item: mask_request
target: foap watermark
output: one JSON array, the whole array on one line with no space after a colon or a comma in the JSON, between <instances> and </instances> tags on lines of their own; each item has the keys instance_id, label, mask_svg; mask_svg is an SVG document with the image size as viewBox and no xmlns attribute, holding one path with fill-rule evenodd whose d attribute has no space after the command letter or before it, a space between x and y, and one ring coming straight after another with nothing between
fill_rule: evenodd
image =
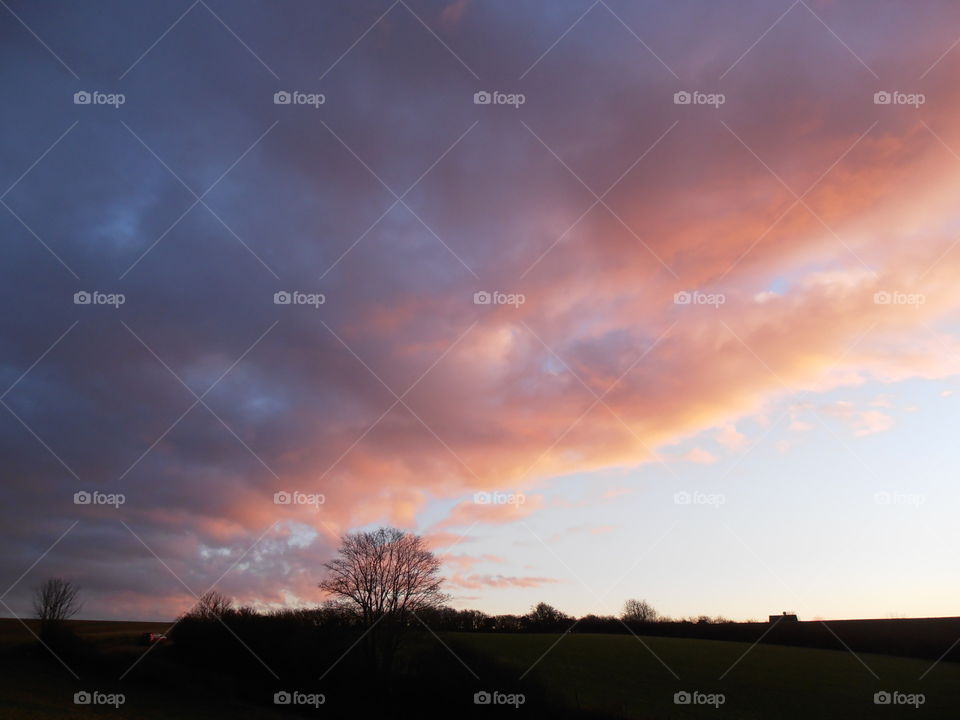
<instances>
[{"instance_id":1,"label":"foap watermark","mask_svg":"<svg viewBox=\"0 0 960 720\"><path fill-rule=\"evenodd\" d=\"M718 108L726 102L726 96L722 93L707 93L699 91L690 91L682 90L674 93L673 100L674 104L679 105L706 105Z\"/></svg>"},{"instance_id":2,"label":"foap watermark","mask_svg":"<svg viewBox=\"0 0 960 720\"><path fill-rule=\"evenodd\" d=\"M325 496L320 493L306 493L298 491L279 491L274 494L274 503L278 505L308 505L317 507L325 503Z\"/></svg>"},{"instance_id":3,"label":"foap watermark","mask_svg":"<svg viewBox=\"0 0 960 720\"><path fill-rule=\"evenodd\" d=\"M725 495L721 494L706 493L698 491L681 491L674 494L673 498L676 505L708 505L717 508L725 504Z\"/></svg>"},{"instance_id":4,"label":"foap watermark","mask_svg":"<svg viewBox=\"0 0 960 720\"><path fill-rule=\"evenodd\" d=\"M479 691L474 694L473 699L475 705L510 705L517 708L525 703L525 695L521 693L505 693L497 691Z\"/></svg>"},{"instance_id":5,"label":"foap watermark","mask_svg":"<svg viewBox=\"0 0 960 720\"><path fill-rule=\"evenodd\" d=\"M95 705L110 706L118 708L125 703L125 695L121 693L106 693L98 691L84 691L74 692L73 701L75 705Z\"/></svg>"},{"instance_id":6,"label":"foap watermark","mask_svg":"<svg viewBox=\"0 0 960 720\"><path fill-rule=\"evenodd\" d=\"M878 505L888 505L901 506L918 507L925 502L925 496L921 494L915 494L883 491L874 494L874 503Z\"/></svg>"},{"instance_id":7,"label":"foap watermark","mask_svg":"<svg viewBox=\"0 0 960 720\"><path fill-rule=\"evenodd\" d=\"M492 492L478 492L474 494L473 499L475 504L488 505L520 505L524 504L526 499L524 494L520 493L511 493L496 491Z\"/></svg>"},{"instance_id":8,"label":"foap watermark","mask_svg":"<svg viewBox=\"0 0 960 720\"><path fill-rule=\"evenodd\" d=\"M325 695L321 693L305 693L298 691L279 691L274 694L273 700L275 705L286 705L309 706L316 708L325 703Z\"/></svg>"},{"instance_id":9,"label":"foap watermark","mask_svg":"<svg viewBox=\"0 0 960 720\"><path fill-rule=\"evenodd\" d=\"M724 293L706 293L696 290L692 291L680 291L674 294L674 304L679 305L709 305L718 308L725 303L726 299Z\"/></svg>"},{"instance_id":10,"label":"foap watermark","mask_svg":"<svg viewBox=\"0 0 960 720\"><path fill-rule=\"evenodd\" d=\"M295 291L279 291L274 293L273 300L274 304L279 305L308 305L317 308L326 302L325 294L319 293L309 293L293 290Z\"/></svg>"},{"instance_id":11,"label":"foap watermark","mask_svg":"<svg viewBox=\"0 0 960 720\"><path fill-rule=\"evenodd\" d=\"M707 693L696 691L679 691L674 694L673 699L675 705L710 705L716 708L724 704L726 699L724 693Z\"/></svg>"},{"instance_id":12,"label":"foap watermark","mask_svg":"<svg viewBox=\"0 0 960 720\"><path fill-rule=\"evenodd\" d=\"M74 305L107 305L112 306L116 309L125 303L125 295L121 293L106 293L98 291L79 291L74 293L73 298Z\"/></svg>"},{"instance_id":13,"label":"foap watermark","mask_svg":"<svg viewBox=\"0 0 960 720\"><path fill-rule=\"evenodd\" d=\"M74 493L73 498L74 505L108 505L117 508L121 505L125 504L125 495L121 493L106 493L98 491L87 491L84 490Z\"/></svg>"},{"instance_id":14,"label":"foap watermark","mask_svg":"<svg viewBox=\"0 0 960 720\"><path fill-rule=\"evenodd\" d=\"M272 98L275 105L303 105L310 106L317 109L325 103L325 95L321 93L309 93L295 90L293 91L277 91Z\"/></svg>"},{"instance_id":15,"label":"foap watermark","mask_svg":"<svg viewBox=\"0 0 960 720\"><path fill-rule=\"evenodd\" d=\"M895 691L879 691L874 694L873 699L874 705L907 705L912 706L916 709L925 703L925 694L921 693L906 693Z\"/></svg>"},{"instance_id":16,"label":"foap watermark","mask_svg":"<svg viewBox=\"0 0 960 720\"><path fill-rule=\"evenodd\" d=\"M925 295L918 293L908 293L897 291L880 291L873 294L874 304L881 305L885 305L908 306L918 308L926 303L926 299Z\"/></svg>"},{"instance_id":17,"label":"foap watermark","mask_svg":"<svg viewBox=\"0 0 960 720\"><path fill-rule=\"evenodd\" d=\"M477 91L472 98L475 105L507 105L512 106L517 109L526 102L526 96L521 93L506 93L498 91Z\"/></svg>"},{"instance_id":18,"label":"foap watermark","mask_svg":"<svg viewBox=\"0 0 960 720\"><path fill-rule=\"evenodd\" d=\"M918 108L926 102L926 98L924 94L920 93L906 93L898 91L878 91L874 93L873 99L874 105L904 105Z\"/></svg>"},{"instance_id":19,"label":"foap watermark","mask_svg":"<svg viewBox=\"0 0 960 720\"><path fill-rule=\"evenodd\" d=\"M125 95L121 93L106 93L99 91L79 91L74 93L73 98L74 105L106 105L111 106L117 109L125 103Z\"/></svg>"},{"instance_id":20,"label":"foap watermark","mask_svg":"<svg viewBox=\"0 0 960 720\"><path fill-rule=\"evenodd\" d=\"M506 293L498 291L478 291L473 294L473 302L477 305L510 305L517 307L525 303L526 299L524 294L520 293Z\"/></svg>"}]
</instances>

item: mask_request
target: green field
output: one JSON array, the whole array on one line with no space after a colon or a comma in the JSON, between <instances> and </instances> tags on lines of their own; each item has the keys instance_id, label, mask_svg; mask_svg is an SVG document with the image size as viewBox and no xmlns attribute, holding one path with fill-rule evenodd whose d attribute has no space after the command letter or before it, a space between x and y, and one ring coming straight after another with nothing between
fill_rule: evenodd
<instances>
[{"instance_id":1,"label":"green field","mask_svg":"<svg viewBox=\"0 0 960 720\"><path fill-rule=\"evenodd\" d=\"M466 657L477 656L511 669L517 678L534 665L528 676L544 690L548 698L567 706L623 718L645 719L709 717L738 718L882 718L887 717L960 718L960 665L942 662L920 682L919 678L932 662L888 656L859 654L860 661L849 652L768 645L751 646L745 643L623 635L574 634L563 637L553 634L455 634L449 635L454 650L461 649ZM876 706L872 696L879 690L926 694L921 708ZM725 694L725 701L721 708L673 704L674 693L682 690Z\"/></svg>"}]
</instances>

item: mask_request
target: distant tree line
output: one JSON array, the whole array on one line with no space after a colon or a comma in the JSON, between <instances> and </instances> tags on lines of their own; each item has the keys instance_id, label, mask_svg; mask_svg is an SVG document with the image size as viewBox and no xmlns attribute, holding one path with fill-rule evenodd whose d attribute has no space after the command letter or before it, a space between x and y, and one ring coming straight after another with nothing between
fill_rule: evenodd
<instances>
[{"instance_id":1,"label":"distant tree line","mask_svg":"<svg viewBox=\"0 0 960 720\"><path fill-rule=\"evenodd\" d=\"M645 600L629 599L619 616L590 614L577 618L568 615L544 602L538 603L525 615L508 614L492 615L473 609L457 610L446 606L431 609L420 614L422 618L433 630L452 632L511 632L515 633L534 632L624 633L640 629L647 631L651 626L672 624L695 625L734 623L730 620L722 617L701 616L675 619L660 615Z\"/></svg>"},{"instance_id":2,"label":"distant tree line","mask_svg":"<svg viewBox=\"0 0 960 720\"><path fill-rule=\"evenodd\" d=\"M413 629L427 627L436 632L499 632L514 633L543 632L622 633L637 629L649 630L653 625L706 625L735 624L732 620L720 616L712 617L704 615L675 619L657 614L646 601L630 599L619 616L589 614L575 618L544 602L537 603L527 614L505 614L491 615L477 609L455 609L446 605L431 605L394 619L394 628ZM210 591L179 621L207 621L218 618L239 620L256 617L292 621L316 628L360 628L369 626L372 622L350 604L339 600L330 600L314 608L283 609L261 612L249 606L234 607L233 602L217 591Z\"/></svg>"}]
</instances>

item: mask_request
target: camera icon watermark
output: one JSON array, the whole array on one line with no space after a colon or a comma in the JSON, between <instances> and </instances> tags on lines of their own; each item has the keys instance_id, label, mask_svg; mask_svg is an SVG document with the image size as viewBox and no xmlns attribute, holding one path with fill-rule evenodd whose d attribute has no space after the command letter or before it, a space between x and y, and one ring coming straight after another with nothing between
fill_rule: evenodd
<instances>
[{"instance_id":1,"label":"camera icon watermark","mask_svg":"<svg viewBox=\"0 0 960 720\"><path fill-rule=\"evenodd\" d=\"M279 491L274 494L273 498L274 504L281 505L305 505L317 507L325 503L325 495L320 493L306 493L299 491Z\"/></svg>"},{"instance_id":2,"label":"camera icon watermark","mask_svg":"<svg viewBox=\"0 0 960 720\"><path fill-rule=\"evenodd\" d=\"M316 708L324 704L326 699L324 694L320 693L305 693L298 691L279 691L274 694L273 701L275 705L286 705L309 706Z\"/></svg>"},{"instance_id":3,"label":"camera icon watermark","mask_svg":"<svg viewBox=\"0 0 960 720\"><path fill-rule=\"evenodd\" d=\"M479 91L474 94L473 99L474 105L508 105L517 109L526 102L526 96L521 93L505 93L498 91Z\"/></svg>"},{"instance_id":4,"label":"camera icon watermark","mask_svg":"<svg viewBox=\"0 0 960 720\"><path fill-rule=\"evenodd\" d=\"M273 98L274 105L295 105L299 106L306 105L317 109L324 104L326 99L324 94L320 93L307 93L295 90L293 91L278 91L274 93Z\"/></svg>"},{"instance_id":5,"label":"camera icon watermark","mask_svg":"<svg viewBox=\"0 0 960 720\"><path fill-rule=\"evenodd\" d=\"M880 491L874 494L874 503L878 505L891 506L904 506L917 508L924 504L926 499L924 494L919 494L903 493L884 491Z\"/></svg>"},{"instance_id":6,"label":"camera icon watermark","mask_svg":"<svg viewBox=\"0 0 960 720\"><path fill-rule=\"evenodd\" d=\"M673 695L674 704L679 705L710 705L717 709L721 705L725 704L726 698L723 693L707 693L696 691L678 691Z\"/></svg>"},{"instance_id":7,"label":"camera icon watermark","mask_svg":"<svg viewBox=\"0 0 960 720\"><path fill-rule=\"evenodd\" d=\"M706 293L696 290L692 291L679 291L674 294L673 301L675 305L707 305L712 306L717 309L726 302L726 296L722 293Z\"/></svg>"},{"instance_id":8,"label":"camera icon watermark","mask_svg":"<svg viewBox=\"0 0 960 720\"><path fill-rule=\"evenodd\" d=\"M478 691L473 696L474 705L511 705L516 708L525 703L525 695L521 693L505 693L497 691Z\"/></svg>"},{"instance_id":9,"label":"camera icon watermark","mask_svg":"<svg viewBox=\"0 0 960 720\"><path fill-rule=\"evenodd\" d=\"M124 304L126 299L124 294L120 293L105 293L98 291L79 291L74 293L72 302L76 305L107 305L118 309L120 305Z\"/></svg>"},{"instance_id":10,"label":"camera icon watermark","mask_svg":"<svg viewBox=\"0 0 960 720\"><path fill-rule=\"evenodd\" d=\"M514 505L518 506L525 503L527 497L522 493L510 493L498 491L492 492L478 492L474 494L473 501L475 504L486 505Z\"/></svg>"},{"instance_id":11,"label":"camera icon watermark","mask_svg":"<svg viewBox=\"0 0 960 720\"><path fill-rule=\"evenodd\" d=\"M125 95L121 93L105 93L98 91L76 91L73 96L73 103L76 105L107 105L118 109L120 105L125 104Z\"/></svg>"},{"instance_id":12,"label":"camera icon watermark","mask_svg":"<svg viewBox=\"0 0 960 720\"><path fill-rule=\"evenodd\" d=\"M726 96L722 93L706 93L699 91L690 91L682 90L674 93L673 99L674 105L705 105L717 108L726 103Z\"/></svg>"},{"instance_id":13,"label":"camera icon watermark","mask_svg":"<svg viewBox=\"0 0 960 720\"><path fill-rule=\"evenodd\" d=\"M477 305L511 305L517 308L526 302L525 294L519 293L506 293L498 291L478 291L473 294L473 302Z\"/></svg>"},{"instance_id":14,"label":"camera icon watermark","mask_svg":"<svg viewBox=\"0 0 960 720\"><path fill-rule=\"evenodd\" d=\"M925 694L921 693L905 693L897 691L879 691L874 694L873 699L874 704L879 705L906 705L913 706L916 710L921 705L925 704Z\"/></svg>"},{"instance_id":15,"label":"camera icon watermark","mask_svg":"<svg viewBox=\"0 0 960 720\"><path fill-rule=\"evenodd\" d=\"M880 105L911 106L917 108L926 103L926 98L924 94L920 93L906 93L898 91L878 91L874 93L873 99L874 105Z\"/></svg>"},{"instance_id":16,"label":"camera icon watermark","mask_svg":"<svg viewBox=\"0 0 960 720\"><path fill-rule=\"evenodd\" d=\"M79 691L73 694L73 701L75 705L98 705L111 706L118 708L125 703L125 695L121 693L105 693L96 690L92 691Z\"/></svg>"},{"instance_id":17,"label":"camera icon watermark","mask_svg":"<svg viewBox=\"0 0 960 720\"><path fill-rule=\"evenodd\" d=\"M673 503L679 505L706 505L719 509L720 506L724 505L726 500L724 494L707 493L696 491L681 491L673 494Z\"/></svg>"},{"instance_id":18,"label":"camera icon watermark","mask_svg":"<svg viewBox=\"0 0 960 720\"><path fill-rule=\"evenodd\" d=\"M293 291L279 291L274 293L273 299L274 305L305 305L317 308L321 305L325 304L326 298L324 294L320 293L307 293L295 290Z\"/></svg>"},{"instance_id":19,"label":"camera icon watermark","mask_svg":"<svg viewBox=\"0 0 960 720\"><path fill-rule=\"evenodd\" d=\"M873 298L874 304L879 305L909 306L918 309L926 303L926 295L918 293L908 293L897 291L879 291L874 294Z\"/></svg>"},{"instance_id":20,"label":"camera icon watermark","mask_svg":"<svg viewBox=\"0 0 960 720\"><path fill-rule=\"evenodd\" d=\"M121 493L106 493L98 491L88 491L82 490L73 494L73 501L75 505L107 505L116 508L126 503L125 495Z\"/></svg>"}]
</instances>

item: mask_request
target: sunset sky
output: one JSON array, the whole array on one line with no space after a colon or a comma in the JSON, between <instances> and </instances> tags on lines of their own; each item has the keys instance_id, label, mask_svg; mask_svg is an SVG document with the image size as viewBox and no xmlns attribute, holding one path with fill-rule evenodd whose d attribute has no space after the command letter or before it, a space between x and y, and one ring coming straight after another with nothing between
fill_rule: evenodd
<instances>
[{"instance_id":1,"label":"sunset sky","mask_svg":"<svg viewBox=\"0 0 960 720\"><path fill-rule=\"evenodd\" d=\"M30 589L50 575L75 579L85 590L84 618L173 619L213 585L238 601L268 607L321 603L318 579L344 531L389 524L423 534L442 557L453 606L521 614L542 599L572 614L617 613L626 597L645 597L661 614L758 618L787 609L809 618L960 615L956 520L960 497L960 204L960 4L946 0L676 0L456 0L91 2L4 0L0 4L0 410L0 615L28 615ZM123 505L75 504L74 494L94 491L125 496ZM75 304L77 292L123 294L123 305ZM123 104L75 104L76 92L123 94ZM323 294L323 304L276 304L277 292ZM323 494L323 504L277 504L277 492ZM276 92L323 94L323 103L275 104ZM477 92L523 95L515 104L474 102ZM477 304L474 293L494 293L517 302Z\"/></svg>"}]
</instances>

